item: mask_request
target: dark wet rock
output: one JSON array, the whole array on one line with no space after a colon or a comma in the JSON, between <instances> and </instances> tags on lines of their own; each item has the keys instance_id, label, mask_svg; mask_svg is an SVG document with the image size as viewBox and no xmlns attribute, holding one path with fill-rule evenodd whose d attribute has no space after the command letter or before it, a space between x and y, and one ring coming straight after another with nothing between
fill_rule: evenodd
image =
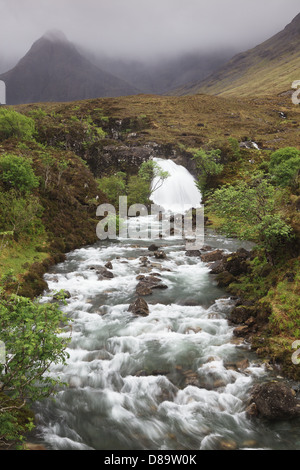
<instances>
[{"instance_id":1,"label":"dark wet rock","mask_svg":"<svg viewBox=\"0 0 300 470\"><path fill-rule=\"evenodd\" d=\"M248 269L247 257L248 257L246 250L241 250L241 251L234 253L233 254L228 256L224 261L224 269L233 275L236 276L247 273Z\"/></svg>"},{"instance_id":2,"label":"dark wet rock","mask_svg":"<svg viewBox=\"0 0 300 470\"><path fill-rule=\"evenodd\" d=\"M249 364L249 360L247 358L236 362L225 363L224 365L226 369L237 370L244 370L248 368L250 363Z\"/></svg>"},{"instance_id":3,"label":"dark wet rock","mask_svg":"<svg viewBox=\"0 0 300 470\"><path fill-rule=\"evenodd\" d=\"M201 251L206 251L204 252L211 251L214 249L212 247L208 245L204 245L203 247L202 245Z\"/></svg>"},{"instance_id":4,"label":"dark wet rock","mask_svg":"<svg viewBox=\"0 0 300 470\"><path fill-rule=\"evenodd\" d=\"M193 257L197 257L201 256L201 254L200 250L188 250L185 252L186 256Z\"/></svg>"},{"instance_id":5,"label":"dark wet rock","mask_svg":"<svg viewBox=\"0 0 300 470\"><path fill-rule=\"evenodd\" d=\"M150 263L150 262L147 256L143 256L139 258L140 264L145 267L147 267Z\"/></svg>"},{"instance_id":6,"label":"dark wet rock","mask_svg":"<svg viewBox=\"0 0 300 470\"><path fill-rule=\"evenodd\" d=\"M213 262L210 266L210 272L213 274L219 274L224 271L224 261L223 259Z\"/></svg>"},{"instance_id":7,"label":"dark wet rock","mask_svg":"<svg viewBox=\"0 0 300 470\"><path fill-rule=\"evenodd\" d=\"M242 325L244 326L240 326L234 329L233 334L237 337L243 337L248 335L249 331L249 327L246 325Z\"/></svg>"},{"instance_id":8,"label":"dark wet rock","mask_svg":"<svg viewBox=\"0 0 300 470\"><path fill-rule=\"evenodd\" d=\"M230 321L235 324L247 323L245 322L254 315L255 315L256 311L256 308L252 306L247 306L242 305L238 306L235 306L230 315Z\"/></svg>"},{"instance_id":9,"label":"dark wet rock","mask_svg":"<svg viewBox=\"0 0 300 470\"><path fill-rule=\"evenodd\" d=\"M137 294L143 296L152 294L152 290L155 289L166 289L169 287L168 286L162 283L160 278L157 277L153 275L148 275L150 276L144 276L140 279L138 285L137 283L136 290Z\"/></svg>"},{"instance_id":10,"label":"dark wet rock","mask_svg":"<svg viewBox=\"0 0 300 470\"><path fill-rule=\"evenodd\" d=\"M106 268L109 269L113 269L113 267L111 261L108 261L105 265Z\"/></svg>"},{"instance_id":11,"label":"dark wet rock","mask_svg":"<svg viewBox=\"0 0 300 470\"><path fill-rule=\"evenodd\" d=\"M166 257L166 253L162 250L158 250L154 252L154 255L156 259L165 259Z\"/></svg>"},{"instance_id":12,"label":"dark wet rock","mask_svg":"<svg viewBox=\"0 0 300 470\"><path fill-rule=\"evenodd\" d=\"M135 315L144 316L148 316L149 314L149 308L147 303L144 299L139 297L136 301L129 306L128 311L133 313Z\"/></svg>"},{"instance_id":13,"label":"dark wet rock","mask_svg":"<svg viewBox=\"0 0 300 470\"><path fill-rule=\"evenodd\" d=\"M224 254L222 250L221 250L218 249L211 252L203 254L201 254L201 260L206 263L217 261L223 259Z\"/></svg>"},{"instance_id":14,"label":"dark wet rock","mask_svg":"<svg viewBox=\"0 0 300 470\"><path fill-rule=\"evenodd\" d=\"M159 250L161 248L154 244L151 244L148 248L149 251L153 251L154 252Z\"/></svg>"},{"instance_id":15,"label":"dark wet rock","mask_svg":"<svg viewBox=\"0 0 300 470\"><path fill-rule=\"evenodd\" d=\"M101 280L114 278L114 274L106 268L104 267L100 268L98 268L96 272L98 276L98 279Z\"/></svg>"},{"instance_id":16,"label":"dark wet rock","mask_svg":"<svg viewBox=\"0 0 300 470\"><path fill-rule=\"evenodd\" d=\"M247 409L247 413L248 417L256 417L268 420L287 420L300 417L300 403L295 396L294 391L285 384L281 382L269 382L262 384L258 384L254 386L251 392L250 400Z\"/></svg>"}]
</instances>

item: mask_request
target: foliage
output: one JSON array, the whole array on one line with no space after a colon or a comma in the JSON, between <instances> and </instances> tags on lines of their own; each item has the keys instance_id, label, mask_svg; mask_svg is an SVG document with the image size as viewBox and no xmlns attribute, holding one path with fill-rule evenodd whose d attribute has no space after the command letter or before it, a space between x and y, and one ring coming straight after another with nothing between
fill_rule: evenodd
<instances>
[{"instance_id":1,"label":"foliage","mask_svg":"<svg viewBox=\"0 0 300 470\"><path fill-rule=\"evenodd\" d=\"M0 388L0 394L9 393L10 403L4 403L0 400L0 437L7 439L15 438L20 429L15 430L6 423L16 422L15 410L23 408L28 402L39 400L46 397L55 392L56 386L60 383L59 379L54 379L47 375L51 364L64 364L68 356L66 350L70 337L60 334L67 323L67 318L61 311L57 303L44 304L13 294L12 296L0 296L0 336L1 344L5 346L5 354L2 354L0 366L1 381ZM5 415L7 420L2 420Z\"/></svg>"},{"instance_id":2,"label":"foliage","mask_svg":"<svg viewBox=\"0 0 300 470\"><path fill-rule=\"evenodd\" d=\"M202 148L194 152L193 160L195 160L197 169L199 174L196 184L201 193L203 194L205 193L208 181L212 176L216 176L221 174L223 170L223 166L220 162L221 158L221 152L219 149L213 150L206 152Z\"/></svg>"},{"instance_id":3,"label":"foliage","mask_svg":"<svg viewBox=\"0 0 300 470\"><path fill-rule=\"evenodd\" d=\"M15 137L19 139L27 139L29 140L33 138L35 131L35 124L34 120L11 109L5 108L0 108L0 139L6 139L11 137Z\"/></svg>"},{"instance_id":4,"label":"foliage","mask_svg":"<svg viewBox=\"0 0 300 470\"><path fill-rule=\"evenodd\" d=\"M126 195L126 174L122 172L119 172L114 175L108 177L104 177L98 180L98 185L100 190L108 197L110 202L116 207L118 206L119 202L119 197Z\"/></svg>"},{"instance_id":5,"label":"foliage","mask_svg":"<svg viewBox=\"0 0 300 470\"><path fill-rule=\"evenodd\" d=\"M152 160L147 160L149 161L143 162L139 170L138 175L144 182L148 184L148 199L150 199L152 194L161 187L166 179L170 176L168 172L163 170L158 163Z\"/></svg>"},{"instance_id":6,"label":"foliage","mask_svg":"<svg viewBox=\"0 0 300 470\"><path fill-rule=\"evenodd\" d=\"M293 188L297 187L300 170L300 150L293 147L287 147L280 149L271 154L270 161L269 169L270 173L273 177L274 182L279 185L284 187L289 186Z\"/></svg>"},{"instance_id":7,"label":"foliage","mask_svg":"<svg viewBox=\"0 0 300 470\"><path fill-rule=\"evenodd\" d=\"M216 214L223 218L222 229L227 235L235 235L242 239L250 239L254 240L262 246L267 252L273 252L280 244L289 241L292 235L292 228L285 222L277 211L280 206L282 193L276 190L276 188L265 179L259 176L253 178L249 184L244 181L238 182L235 186L231 185L227 185L215 191L210 198L208 205Z\"/></svg>"},{"instance_id":8,"label":"foliage","mask_svg":"<svg viewBox=\"0 0 300 470\"><path fill-rule=\"evenodd\" d=\"M149 205L149 183L137 175L134 175L129 178L127 189L128 205L130 206L134 204L138 204Z\"/></svg>"},{"instance_id":9,"label":"foliage","mask_svg":"<svg viewBox=\"0 0 300 470\"><path fill-rule=\"evenodd\" d=\"M18 190L22 193L27 193L38 187L39 183L39 179L35 175L33 169L29 160L23 157L9 154L6 154L0 158L0 179L6 186L11 187Z\"/></svg>"},{"instance_id":10,"label":"foliage","mask_svg":"<svg viewBox=\"0 0 300 470\"><path fill-rule=\"evenodd\" d=\"M43 209L39 202L38 198L32 195L26 195L20 198L18 194L14 189L7 192L0 192L0 205L1 209L0 216L0 232L13 232L15 237L19 236L26 233L32 235L39 234L43 230L43 226L41 222L41 217Z\"/></svg>"}]
</instances>

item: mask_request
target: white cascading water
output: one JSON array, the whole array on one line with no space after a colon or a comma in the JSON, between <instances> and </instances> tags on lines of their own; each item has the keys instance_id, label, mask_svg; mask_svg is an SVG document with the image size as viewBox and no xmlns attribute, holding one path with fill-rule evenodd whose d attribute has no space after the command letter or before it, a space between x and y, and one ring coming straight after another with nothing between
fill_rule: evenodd
<instances>
[{"instance_id":1,"label":"white cascading water","mask_svg":"<svg viewBox=\"0 0 300 470\"><path fill-rule=\"evenodd\" d=\"M110 241L79 249L69 254L66 261L54 267L45 277L49 287L41 301L49 301L55 292L65 288L72 295L64 309L72 318L72 340L68 350L70 357L66 366L53 365L50 375L59 377L69 385L60 390L55 399L36 404L36 414L38 418L38 440L51 450L87 449L106 450L194 450L227 448L248 449L278 449L293 445L299 448L300 439L292 425L285 425L285 429L254 424L246 418L245 408L249 390L256 381L265 378L266 370L257 363L245 344L237 344L227 318L233 304L224 292L216 287L209 273L209 268L199 258L186 255L184 243L177 240L158 240L167 257L158 261L147 248L154 240L133 240L123 239L116 242ZM182 206L188 202L193 206L199 197L195 192L194 178L172 162L165 161L162 166L171 173L170 186L166 186L154 197L159 205L165 201L166 208ZM127 310L136 297L137 276L157 273L167 289L155 289L152 294L144 297L149 306L149 316L138 317ZM241 246L239 242L208 233L205 242L215 248L234 251ZM96 269L104 266L110 260L114 278L100 280Z\"/></svg>"},{"instance_id":2,"label":"white cascading water","mask_svg":"<svg viewBox=\"0 0 300 470\"><path fill-rule=\"evenodd\" d=\"M196 186L194 177L189 173L187 169L182 166L177 164L171 160L154 158L154 161L159 164L163 171L167 171L169 173L169 177L164 182L152 195L152 199L154 203L163 207L166 211L170 211L176 213L183 213L192 208L198 208L201 204L201 194ZM155 187L157 183L157 177L153 182L152 187Z\"/></svg>"}]
</instances>

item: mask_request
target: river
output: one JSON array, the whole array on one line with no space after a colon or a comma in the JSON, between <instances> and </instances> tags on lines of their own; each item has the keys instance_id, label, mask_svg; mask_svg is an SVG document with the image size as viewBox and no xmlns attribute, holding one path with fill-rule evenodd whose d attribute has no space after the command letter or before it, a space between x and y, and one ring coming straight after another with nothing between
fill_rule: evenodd
<instances>
[{"instance_id":1,"label":"river","mask_svg":"<svg viewBox=\"0 0 300 470\"><path fill-rule=\"evenodd\" d=\"M169 237L154 241L165 251L166 258L157 260L148 248L154 240L142 239L121 239L96 243L69 253L65 262L58 264L45 277L49 287L41 301L47 302L57 290L66 289L71 295L64 309L72 319L72 338L68 351L70 356L66 366L54 365L49 373L54 377L58 376L69 385L59 390L56 396L35 405L38 440L51 450L216 450L224 448L235 449L300 449L300 434L295 422L259 423L248 420L245 411L249 392L254 383L267 380L269 373L251 351L248 344L237 340L227 319L234 303L222 289L218 288L209 272L209 267L197 257L187 256L184 240ZM157 273L166 288L153 290L152 294L145 297L150 311L148 316L135 316L127 308L136 298L137 276ZM244 245L237 240L228 239L206 230L204 244L231 252ZM181 168L166 165L180 186L180 180L194 192L194 179ZM111 271L114 277L100 280L96 270L110 261L112 265ZM175 193L165 187L173 202L181 203L186 197L178 187ZM164 205L169 205L163 191ZM157 203L162 201L157 193ZM176 194L183 194L177 201ZM194 196L188 201L193 205Z\"/></svg>"}]
</instances>

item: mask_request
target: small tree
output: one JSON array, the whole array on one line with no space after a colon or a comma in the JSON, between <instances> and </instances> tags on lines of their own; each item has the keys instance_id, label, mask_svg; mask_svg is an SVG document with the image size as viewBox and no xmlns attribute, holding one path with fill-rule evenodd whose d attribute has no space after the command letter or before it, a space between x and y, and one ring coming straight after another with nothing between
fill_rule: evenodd
<instances>
[{"instance_id":1,"label":"small tree","mask_svg":"<svg viewBox=\"0 0 300 470\"><path fill-rule=\"evenodd\" d=\"M138 204L149 205L149 183L137 175L132 175L129 179L127 186L127 190L128 204L130 206L134 204Z\"/></svg>"},{"instance_id":2,"label":"small tree","mask_svg":"<svg viewBox=\"0 0 300 470\"><path fill-rule=\"evenodd\" d=\"M14 155L7 154L0 158L0 180L9 188L13 188L23 193L30 193L33 189L38 187L39 183L39 179L35 175L33 169L29 160L23 157Z\"/></svg>"},{"instance_id":3,"label":"small tree","mask_svg":"<svg viewBox=\"0 0 300 470\"><path fill-rule=\"evenodd\" d=\"M221 152L219 149L213 150L206 152L201 148L194 153L193 160L195 160L198 173L198 179L196 184L201 193L205 195L208 179L214 176L220 175L223 170L223 166L220 162L221 156Z\"/></svg>"},{"instance_id":4,"label":"small tree","mask_svg":"<svg viewBox=\"0 0 300 470\"><path fill-rule=\"evenodd\" d=\"M15 137L19 139L26 139L31 140L35 132L35 123L33 119L8 108L0 108L0 139L6 139L11 137Z\"/></svg>"},{"instance_id":5,"label":"small tree","mask_svg":"<svg viewBox=\"0 0 300 470\"><path fill-rule=\"evenodd\" d=\"M263 248L268 255L272 255L281 243L285 243L291 239L292 235L292 229L282 218L278 212L280 205L280 195L282 198L282 193L276 190L274 186L260 176L253 178L249 185L246 181L239 182L234 186L230 184L215 191L208 201L208 207L219 216L223 219L221 230L227 235L255 241Z\"/></svg>"},{"instance_id":6,"label":"small tree","mask_svg":"<svg viewBox=\"0 0 300 470\"><path fill-rule=\"evenodd\" d=\"M98 180L99 189L106 195L111 203L116 207L118 206L120 196L126 196L126 174L123 172L117 172L117 173L108 177L104 177Z\"/></svg>"},{"instance_id":7,"label":"small tree","mask_svg":"<svg viewBox=\"0 0 300 470\"><path fill-rule=\"evenodd\" d=\"M161 187L166 179L170 176L169 172L162 169L160 165L156 162L152 160L148 160L142 164L138 173L139 177L148 184L148 199L150 199L152 194Z\"/></svg>"},{"instance_id":8,"label":"small tree","mask_svg":"<svg viewBox=\"0 0 300 470\"><path fill-rule=\"evenodd\" d=\"M20 296L14 295L6 297L0 293L0 344L5 346L5 351L1 354L0 369L1 382L0 387L0 397L8 393L9 399L0 399L0 440L16 439L23 426L18 425L18 417L16 413L26 406L28 402L36 401L46 397L55 392L56 387L60 383L59 379L53 379L48 373L51 364L65 363L68 356L66 349L70 338L59 334L67 324L67 318L61 311L57 303L49 304L42 304ZM8 424L13 422L13 426Z\"/></svg>"},{"instance_id":9,"label":"small tree","mask_svg":"<svg viewBox=\"0 0 300 470\"><path fill-rule=\"evenodd\" d=\"M300 164L300 150L293 147L285 147L287 148L280 149L271 154L270 160L269 171L273 178L274 182L280 186L286 187L290 186L293 188L297 187L299 182Z\"/></svg>"}]
</instances>

